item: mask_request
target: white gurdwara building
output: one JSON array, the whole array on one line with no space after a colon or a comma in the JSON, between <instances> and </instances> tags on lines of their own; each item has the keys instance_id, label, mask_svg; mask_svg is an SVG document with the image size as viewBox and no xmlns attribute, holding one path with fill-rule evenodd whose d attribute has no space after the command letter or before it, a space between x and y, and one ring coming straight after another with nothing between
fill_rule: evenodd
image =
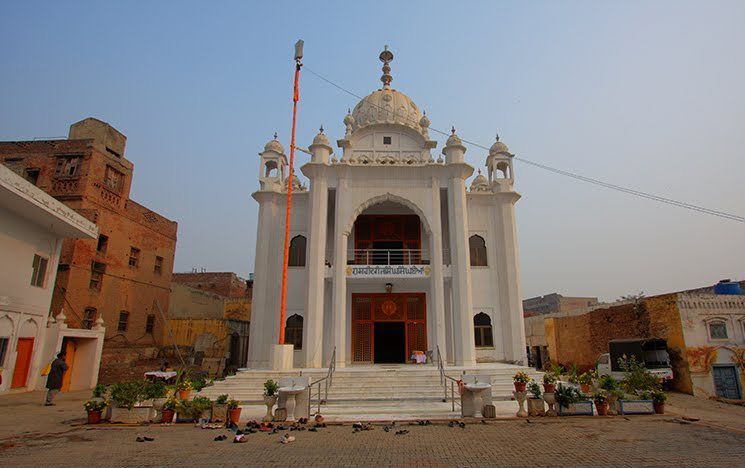
<instances>
[{"instance_id":1,"label":"white gurdwara building","mask_svg":"<svg viewBox=\"0 0 745 468\"><path fill-rule=\"evenodd\" d=\"M392 88L390 71L391 51L385 50L380 57L383 65L382 87L361 100L344 118L345 134L337 143L342 155L336 156L322 128L309 147L312 159L300 168L311 184L308 190L294 177L293 190L285 342L294 344L294 367L325 368L333 357L338 367L360 364L411 362L412 355L431 354L452 365L466 366L481 362L525 362L525 349L514 204L521 197L514 190L513 159L506 146L497 139L486 158L487 176L479 174L468 184L475 169L464 161L466 149L454 129L439 156L433 151L438 145L429 135L429 119L408 96ZM283 146L274 137L260 154L260 189L252 195L259 204L252 316L248 359L250 368L269 368L272 347L278 343L287 175L287 160Z\"/></svg>"}]
</instances>

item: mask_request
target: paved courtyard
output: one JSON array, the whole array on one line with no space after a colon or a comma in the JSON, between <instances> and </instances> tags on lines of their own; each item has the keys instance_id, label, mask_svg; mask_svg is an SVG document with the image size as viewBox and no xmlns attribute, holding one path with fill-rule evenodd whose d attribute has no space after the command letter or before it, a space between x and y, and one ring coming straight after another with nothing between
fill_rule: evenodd
<instances>
[{"instance_id":1,"label":"paved courtyard","mask_svg":"<svg viewBox=\"0 0 745 468\"><path fill-rule=\"evenodd\" d=\"M524 420L505 420L469 424L463 429L440 424L422 427L397 424L411 432L402 436L386 431L379 425L372 430L354 433L350 425L333 426L314 432L291 432L298 440L285 446L279 443L280 434L249 433L246 444L233 444L230 440L214 442L214 436L231 433L225 430L204 430L187 425L126 427L75 425L83 420L71 420L70 416L81 417L80 403L86 395L62 394L58 407L46 408L38 405L39 393L0 398L0 410L3 414L0 436L0 460L3 466L213 466L349 466L366 465L389 466L536 466L559 465L604 466L741 466L745 455L745 430L736 426L745 408L727 405L720 412L732 416L732 425L725 419L710 424L718 405L694 401L702 421L681 425L678 415L599 418L548 418ZM672 398L680 408L688 401L686 395ZM154 442L135 442L137 435L154 437Z\"/></svg>"}]
</instances>

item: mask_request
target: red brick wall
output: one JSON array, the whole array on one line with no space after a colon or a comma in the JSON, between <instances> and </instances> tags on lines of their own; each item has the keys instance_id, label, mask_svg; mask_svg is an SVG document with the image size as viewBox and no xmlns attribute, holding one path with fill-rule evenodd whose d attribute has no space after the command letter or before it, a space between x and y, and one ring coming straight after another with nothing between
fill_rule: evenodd
<instances>
[{"instance_id":1,"label":"red brick wall","mask_svg":"<svg viewBox=\"0 0 745 468\"><path fill-rule=\"evenodd\" d=\"M251 290L247 287L246 280L239 277L234 273L230 272L196 272L194 273L173 273L173 280L174 282L210 292L226 297L233 298L237 298L250 297Z\"/></svg>"}]
</instances>

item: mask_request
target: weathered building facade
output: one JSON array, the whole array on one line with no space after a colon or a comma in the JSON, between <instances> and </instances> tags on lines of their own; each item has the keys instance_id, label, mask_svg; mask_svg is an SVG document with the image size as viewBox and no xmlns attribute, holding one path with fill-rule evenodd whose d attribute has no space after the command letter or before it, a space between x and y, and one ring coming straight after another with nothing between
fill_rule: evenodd
<instances>
[{"instance_id":1,"label":"weathered building facade","mask_svg":"<svg viewBox=\"0 0 745 468\"><path fill-rule=\"evenodd\" d=\"M567 312L594 306L598 304L599 302L597 297L567 297L557 293L552 293L543 296L539 296L523 300L523 310L526 317L534 315L541 315L553 313Z\"/></svg>"},{"instance_id":2,"label":"weathered building facade","mask_svg":"<svg viewBox=\"0 0 745 468\"><path fill-rule=\"evenodd\" d=\"M163 321L157 306L165 312L168 308L171 276L175 251L177 223L129 199L134 167L124 156L126 137L108 124L89 117L70 126L69 139L59 140L0 142L0 161L8 167L94 223L99 228L99 238L90 240L84 239L67 240L63 243L51 308L54 316L64 310L70 327L89 329L100 316L108 328L100 377L104 382L127 376L131 371L131 360L154 357L163 329Z\"/></svg>"}]
</instances>

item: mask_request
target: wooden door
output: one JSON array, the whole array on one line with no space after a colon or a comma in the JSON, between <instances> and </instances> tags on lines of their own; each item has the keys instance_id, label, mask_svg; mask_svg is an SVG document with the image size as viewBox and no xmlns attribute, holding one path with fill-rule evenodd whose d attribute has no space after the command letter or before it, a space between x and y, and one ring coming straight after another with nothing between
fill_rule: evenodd
<instances>
[{"instance_id":1,"label":"wooden door","mask_svg":"<svg viewBox=\"0 0 745 468\"><path fill-rule=\"evenodd\" d=\"M16 352L17 352L15 365L11 384L11 388L18 388L26 386L33 353L34 338L18 338L17 347Z\"/></svg>"},{"instance_id":2,"label":"wooden door","mask_svg":"<svg viewBox=\"0 0 745 468\"><path fill-rule=\"evenodd\" d=\"M363 295L353 295L352 304L352 358L353 362L362 363L372 363L374 354L372 309L373 302L371 297Z\"/></svg>"},{"instance_id":3,"label":"wooden door","mask_svg":"<svg viewBox=\"0 0 745 468\"><path fill-rule=\"evenodd\" d=\"M64 348L66 353L65 361L69 369L64 373L63 378L61 390L62 392L66 392L70 390L71 377L73 373L77 347L75 342L71 340L67 340Z\"/></svg>"}]
</instances>

